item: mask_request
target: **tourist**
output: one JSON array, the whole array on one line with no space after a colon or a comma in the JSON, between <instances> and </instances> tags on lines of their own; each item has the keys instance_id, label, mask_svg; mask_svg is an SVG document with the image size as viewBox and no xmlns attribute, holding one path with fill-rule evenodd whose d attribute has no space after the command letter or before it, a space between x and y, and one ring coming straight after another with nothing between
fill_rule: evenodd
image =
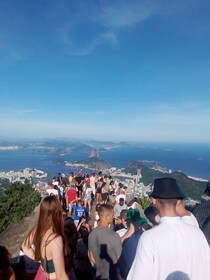
<instances>
[{"instance_id":1,"label":"tourist","mask_svg":"<svg viewBox=\"0 0 210 280\"><path fill-rule=\"evenodd\" d=\"M87 208L82 205L82 203L83 203L81 199L78 199L76 205L74 203L72 207L73 211L74 222L76 226L77 226L79 222L81 217L83 216L87 216L85 215L88 214Z\"/></svg>"},{"instance_id":2,"label":"tourist","mask_svg":"<svg viewBox=\"0 0 210 280\"><path fill-rule=\"evenodd\" d=\"M80 170L77 174L77 176L75 178L76 184L78 191L78 197L81 197L82 196L83 188L84 178L81 173L82 170Z\"/></svg>"},{"instance_id":3,"label":"tourist","mask_svg":"<svg viewBox=\"0 0 210 280\"><path fill-rule=\"evenodd\" d=\"M62 183L62 179L60 171L58 174L58 177L54 176L53 179L53 180L57 180L61 185Z\"/></svg>"},{"instance_id":4,"label":"tourist","mask_svg":"<svg viewBox=\"0 0 210 280\"><path fill-rule=\"evenodd\" d=\"M90 182L88 181L87 180L85 184L84 197L84 207L86 207L88 206L89 215L90 214L91 210L92 193L92 189L90 185Z\"/></svg>"},{"instance_id":5,"label":"tourist","mask_svg":"<svg viewBox=\"0 0 210 280\"><path fill-rule=\"evenodd\" d=\"M73 204L77 201L77 191L75 189L74 185L69 185L71 186L67 188L66 193L66 205L68 206L67 211L68 209L69 214L72 214L72 208Z\"/></svg>"},{"instance_id":6,"label":"tourist","mask_svg":"<svg viewBox=\"0 0 210 280\"><path fill-rule=\"evenodd\" d=\"M192 280L205 279L209 279L210 271L210 252L208 244L205 237L199 228L182 222L180 217L177 216L176 209L177 199L184 197L177 184L175 179L169 178L162 178L154 180L154 188L152 194L151 193L153 203L157 208L161 217L159 225L143 233L139 241L134 261L127 278L129 280L136 280L140 278L146 280L181 279L188 279ZM176 277L177 273L179 275L186 275L186 278Z\"/></svg>"},{"instance_id":7,"label":"tourist","mask_svg":"<svg viewBox=\"0 0 210 280\"><path fill-rule=\"evenodd\" d=\"M131 236L134 232L133 229L132 224L139 227L143 231L147 230L151 228L151 226L149 226L148 221L146 218L141 217L140 212L138 209L134 209L130 208L128 211L126 219L126 223L128 228L124 235L121 236L121 241L123 245L124 241L131 237ZM131 229L130 227L131 224Z\"/></svg>"},{"instance_id":8,"label":"tourist","mask_svg":"<svg viewBox=\"0 0 210 280\"><path fill-rule=\"evenodd\" d=\"M158 211L153 205L148 207L144 210L144 213L146 217L149 221L152 226L154 227L158 225L160 220L160 216Z\"/></svg>"},{"instance_id":9,"label":"tourist","mask_svg":"<svg viewBox=\"0 0 210 280\"><path fill-rule=\"evenodd\" d=\"M106 180L106 182L109 186L112 179L112 177L113 176L109 175Z\"/></svg>"},{"instance_id":10,"label":"tourist","mask_svg":"<svg viewBox=\"0 0 210 280\"><path fill-rule=\"evenodd\" d=\"M108 199L108 188L105 181L104 183L103 181L101 188L101 195L102 203L105 204L107 203Z\"/></svg>"},{"instance_id":11,"label":"tourist","mask_svg":"<svg viewBox=\"0 0 210 280\"><path fill-rule=\"evenodd\" d=\"M109 227L113 220L114 215L113 206L106 204L102 204L99 209L99 213L100 221L99 225L90 233L88 242L89 250L89 258L92 266L96 265L96 279L110 279L117 280L117 261L121 255L122 247L119 235L117 234L111 229Z\"/></svg>"},{"instance_id":12,"label":"tourist","mask_svg":"<svg viewBox=\"0 0 210 280\"><path fill-rule=\"evenodd\" d=\"M199 225L197 220L193 214L185 208L184 204L183 199L178 199L177 201L176 208L176 212L178 216L180 216L182 221L188 224L193 225L199 228Z\"/></svg>"},{"instance_id":13,"label":"tourist","mask_svg":"<svg viewBox=\"0 0 210 280\"><path fill-rule=\"evenodd\" d=\"M74 173L72 171L71 173L70 171L69 180L70 185L74 177Z\"/></svg>"},{"instance_id":14,"label":"tourist","mask_svg":"<svg viewBox=\"0 0 210 280\"><path fill-rule=\"evenodd\" d=\"M122 196L119 200L119 203L115 204L114 209L114 217L116 222L119 216L120 218L120 214L122 210L124 210L128 209L128 207L125 203L124 197L123 199ZM117 225L117 222L116 223Z\"/></svg>"},{"instance_id":15,"label":"tourist","mask_svg":"<svg viewBox=\"0 0 210 280\"><path fill-rule=\"evenodd\" d=\"M34 280L35 277L39 268L40 264L37 262L33 262L35 261L28 257L27 257L22 250L21 248L19 254L19 255L22 259L23 257L24 271L24 280Z\"/></svg>"},{"instance_id":16,"label":"tourist","mask_svg":"<svg viewBox=\"0 0 210 280\"><path fill-rule=\"evenodd\" d=\"M120 198L123 198L126 203L126 196L125 191L122 186L121 188L120 186L118 193L116 197L116 203L119 203Z\"/></svg>"},{"instance_id":17,"label":"tourist","mask_svg":"<svg viewBox=\"0 0 210 280\"><path fill-rule=\"evenodd\" d=\"M94 214L94 219L93 228L96 228L98 224L99 218L99 212L98 214L99 210L101 204L99 202L96 206Z\"/></svg>"},{"instance_id":18,"label":"tourist","mask_svg":"<svg viewBox=\"0 0 210 280\"><path fill-rule=\"evenodd\" d=\"M123 241L122 253L119 260L120 268L120 272L122 279L126 279L127 276L133 262L135 255L139 239L141 236L144 230L141 225L147 222L146 218L141 218L140 213L137 209L129 209L128 212L127 217L126 219L128 228L129 228L124 236ZM121 240L122 242L122 237Z\"/></svg>"},{"instance_id":19,"label":"tourist","mask_svg":"<svg viewBox=\"0 0 210 280\"><path fill-rule=\"evenodd\" d=\"M207 201L204 201L200 204L196 205L194 209L193 208L193 213L195 216L198 222L200 228L204 234L210 246L210 200L205 200Z\"/></svg>"},{"instance_id":20,"label":"tourist","mask_svg":"<svg viewBox=\"0 0 210 280\"><path fill-rule=\"evenodd\" d=\"M204 193L206 196L210 196L210 179L208 182L205 190Z\"/></svg>"},{"instance_id":21,"label":"tourist","mask_svg":"<svg viewBox=\"0 0 210 280\"><path fill-rule=\"evenodd\" d=\"M22 246L23 252L30 258L37 262L41 261L41 264L36 276L35 280L43 279L45 277L51 279L58 279L67 280L68 277L65 271L64 258L64 227L61 204L56 196L46 196L42 201L40 205L40 212L38 222L31 230L27 236Z\"/></svg>"},{"instance_id":22,"label":"tourist","mask_svg":"<svg viewBox=\"0 0 210 280\"><path fill-rule=\"evenodd\" d=\"M102 171L99 171L97 175L97 177L96 181L99 181L102 177L103 179L103 175Z\"/></svg>"},{"instance_id":23,"label":"tourist","mask_svg":"<svg viewBox=\"0 0 210 280\"><path fill-rule=\"evenodd\" d=\"M117 224L115 224L115 230L117 234L121 237L127 232L128 228L127 223L127 219L126 221L127 217L128 209L125 209L121 211L119 219L119 223Z\"/></svg>"},{"instance_id":24,"label":"tourist","mask_svg":"<svg viewBox=\"0 0 210 280\"><path fill-rule=\"evenodd\" d=\"M90 233L91 229L89 224L88 223L87 218L86 216L82 216L79 221L78 225L77 226L77 231L81 234L82 232L86 232L86 230L88 234Z\"/></svg>"},{"instance_id":25,"label":"tourist","mask_svg":"<svg viewBox=\"0 0 210 280\"><path fill-rule=\"evenodd\" d=\"M61 179L59 180L61 180L60 184L63 185L68 185L69 183L69 178L64 174L66 173L62 173L61 175Z\"/></svg>"},{"instance_id":26,"label":"tourist","mask_svg":"<svg viewBox=\"0 0 210 280\"><path fill-rule=\"evenodd\" d=\"M80 221L77 227L79 234L80 238L77 240L76 247L76 252L74 262L74 268L76 275L76 279L78 280L82 280L84 279L88 280L92 280L92 272L93 270L90 261L88 257L88 238L90 231L90 227L88 223L87 222L86 217L81 217Z\"/></svg>"},{"instance_id":27,"label":"tourist","mask_svg":"<svg viewBox=\"0 0 210 280\"><path fill-rule=\"evenodd\" d=\"M96 182L96 178L95 173L92 173L91 177L90 178L90 186L92 189L93 196L95 199L96 190L96 186L95 188Z\"/></svg>"},{"instance_id":28,"label":"tourist","mask_svg":"<svg viewBox=\"0 0 210 280\"><path fill-rule=\"evenodd\" d=\"M63 194L64 186L59 183L59 182L55 180L51 182L53 183L51 184L55 187L54 188L58 193L58 197L61 203L62 203L63 198Z\"/></svg>"},{"instance_id":29,"label":"tourist","mask_svg":"<svg viewBox=\"0 0 210 280\"><path fill-rule=\"evenodd\" d=\"M114 203L115 203L115 192L116 188L114 182L115 181L110 181L108 192L109 192L109 202Z\"/></svg>"},{"instance_id":30,"label":"tourist","mask_svg":"<svg viewBox=\"0 0 210 280\"><path fill-rule=\"evenodd\" d=\"M49 195L53 195L58 197L59 199L59 193L57 189L55 189L55 185L51 182L48 184L49 186L48 190L47 188L46 191L48 194Z\"/></svg>"},{"instance_id":31,"label":"tourist","mask_svg":"<svg viewBox=\"0 0 210 280\"><path fill-rule=\"evenodd\" d=\"M64 227L65 245L65 258L64 256L65 264L65 269L69 279L74 280L76 280L76 278L73 267L73 262L76 251L76 244L79 236L78 233L76 226L75 226L73 218L70 216L68 212L63 212L64 223Z\"/></svg>"},{"instance_id":32,"label":"tourist","mask_svg":"<svg viewBox=\"0 0 210 280\"><path fill-rule=\"evenodd\" d=\"M0 245L0 280L14 280L16 279L15 274L11 266L10 259L10 254L7 249L6 247Z\"/></svg>"},{"instance_id":33,"label":"tourist","mask_svg":"<svg viewBox=\"0 0 210 280\"><path fill-rule=\"evenodd\" d=\"M96 199L97 203L101 202L101 198L102 200L101 195L101 190L103 182L103 178L101 178L97 181L96 186Z\"/></svg>"}]
</instances>

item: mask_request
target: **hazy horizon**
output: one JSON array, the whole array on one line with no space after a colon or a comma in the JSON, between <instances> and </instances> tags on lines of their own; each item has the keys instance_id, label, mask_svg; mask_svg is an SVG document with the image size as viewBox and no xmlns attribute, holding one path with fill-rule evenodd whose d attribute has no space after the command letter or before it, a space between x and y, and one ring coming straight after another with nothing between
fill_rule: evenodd
<instances>
[{"instance_id":1,"label":"hazy horizon","mask_svg":"<svg viewBox=\"0 0 210 280\"><path fill-rule=\"evenodd\" d=\"M62 141L71 142L75 144L75 142L79 141L81 143L85 144L85 142L89 142L104 143L112 143L114 144L121 143L140 144L138 145L145 144L172 144L205 144L210 144L209 140L205 142L181 141L148 141L138 140L119 139L117 140L109 139L103 140L105 139L84 138L70 137L33 137L35 138L27 137L5 137L0 135L0 146L3 141L8 142L13 142L18 141L16 142L23 141L27 142L32 141L32 142L43 141L49 141L47 140L54 141Z\"/></svg>"}]
</instances>

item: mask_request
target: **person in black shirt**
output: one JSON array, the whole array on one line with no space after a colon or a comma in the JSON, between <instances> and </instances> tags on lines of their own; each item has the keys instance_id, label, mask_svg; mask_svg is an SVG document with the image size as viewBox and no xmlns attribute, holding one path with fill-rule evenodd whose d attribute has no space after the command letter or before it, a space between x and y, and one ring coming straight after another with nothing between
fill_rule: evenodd
<instances>
[{"instance_id":1,"label":"person in black shirt","mask_svg":"<svg viewBox=\"0 0 210 280\"><path fill-rule=\"evenodd\" d=\"M210 179L207 184L207 186L204 192L204 194L207 194L205 195L210 196Z\"/></svg>"}]
</instances>

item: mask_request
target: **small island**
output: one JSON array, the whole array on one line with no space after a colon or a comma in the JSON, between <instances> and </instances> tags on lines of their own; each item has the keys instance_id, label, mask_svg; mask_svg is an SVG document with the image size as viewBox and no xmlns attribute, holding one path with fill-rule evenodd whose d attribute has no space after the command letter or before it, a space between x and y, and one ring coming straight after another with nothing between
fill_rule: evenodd
<instances>
[{"instance_id":1,"label":"small island","mask_svg":"<svg viewBox=\"0 0 210 280\"><path fill-rule=\"evenodd\" d=\"M65 161L64 163L66 167L67 166L76 168L80 168L102 170L110 169L111 167L111 165L104 159L99 157L99 153L98 150L94 149L92 149L89 155L88 159L82 160L83 161L69 162Z\"/></svg>"}]
</instances>

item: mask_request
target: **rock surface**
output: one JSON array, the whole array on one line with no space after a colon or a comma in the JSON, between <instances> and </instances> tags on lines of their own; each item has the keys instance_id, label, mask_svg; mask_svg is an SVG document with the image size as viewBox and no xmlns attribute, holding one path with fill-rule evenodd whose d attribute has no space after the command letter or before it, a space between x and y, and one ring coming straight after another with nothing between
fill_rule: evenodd
<instances>
[{"instance_id":1,"label":"rock surface","mask_svg":"<svg viewBox=\"0 0 210 280\"><path fill-rule=\"evenodd\" d=\"M8 250L13 258L19 255L20 248L24 240L26 235L30 229L34 226L38 218L39 212L39 206L35 208L34 213L31 217L27 217L16 223L9 226L5 231L1 233L0 238L0 245L5 246Z\"/></svg>"}]
</instances>

